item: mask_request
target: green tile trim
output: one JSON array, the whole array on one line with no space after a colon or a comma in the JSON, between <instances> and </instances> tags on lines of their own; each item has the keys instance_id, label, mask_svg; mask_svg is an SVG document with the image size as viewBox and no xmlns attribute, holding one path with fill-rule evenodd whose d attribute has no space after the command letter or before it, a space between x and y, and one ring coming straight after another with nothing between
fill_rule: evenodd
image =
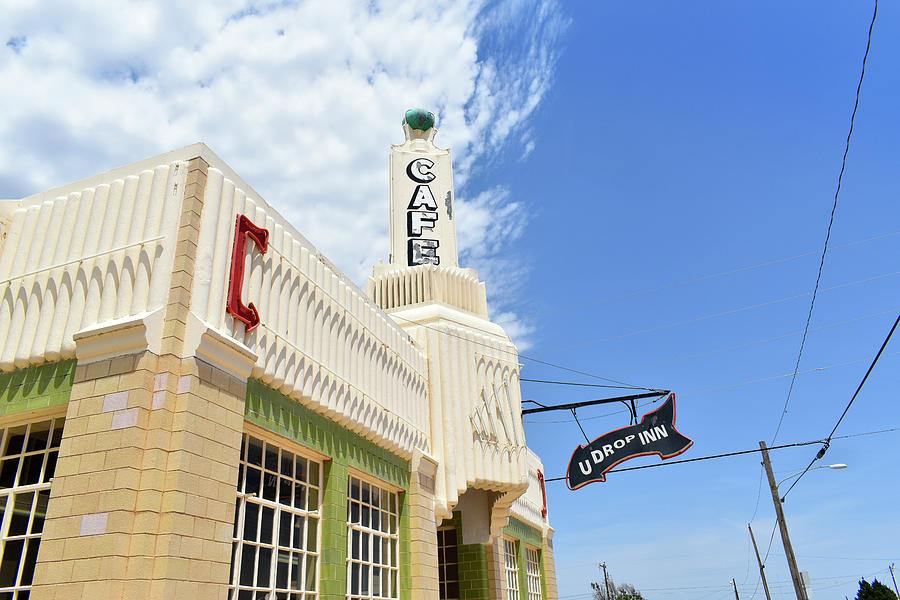
<instances>
[{"instance_id":1,"label":"green tile trim","mask_svg":"<svg viewBox=\"0 0 900 600\"><path fill-rule=\"evenodd\" d=\"M540 530L530 526L523 522L513 517L509 517L508 524L503 530L503 534L507 536L524 542L538 549L542 548L542 534Z\"/></svg>"},{"instance_id":2,"label":"green tile trim","mask_svg":"<svg viewBox=\"0 0 900 600\"><path fill-rule=\"evenodd\" d=\"M56 406L63 406L68 403L73 385L77 359L69 360L35 366L6 373L0 374L0 416L12 415L31 410Z\"/></svg>"},{"instance_id":3,"label":"green tile trim","mask_svg":"<svg viewBox=\"0 0 900 600\"><path fill-rule=\"evenodd\" d=\"M541 577L542 598L547 598L546 584L544 574L543 536L541 531L513 517L509 517L508 524L503 530L503 534L519 541L517 557L520 595L527 594L527 561L525 545L526 544L538 550L539 554L540 573Z\"/></svg>"},{"instance_id":4,"label":"green tile trim","mask_svg":"<svg viewBox=\"0 0 900 600\"><path fill-rule=\"evenodd\" d=\"M460 600L490 600L490 582L489 578L487 546L480 544L457 544L460 579ZM446 519L439 524L439 528L455 527L457 535L457 541L462 540L462 534L461 511L454 511L452 519Z\"/></svg>"},{"instance_id":5,"label":"green tile trim","mask_svg":"<svg viewBox=\"0 0 900 600\"><path fill-rule=\"evenodd\" d=\"M347 495L350 467L391 483L404 490L409 490L409 462L381 448L366 439L304 406L257 380L252 379L248 381L245 408L245 420L330 457L323 466L323 504L320 573L320 599L325 600L343 600L346 596L347 547L348 543L347 520ZM400 498L400 539L398 553L400 572L401 600L412 600L410 562L409 519L409 493L401 493Z\"/></svg>"}]
</instances>

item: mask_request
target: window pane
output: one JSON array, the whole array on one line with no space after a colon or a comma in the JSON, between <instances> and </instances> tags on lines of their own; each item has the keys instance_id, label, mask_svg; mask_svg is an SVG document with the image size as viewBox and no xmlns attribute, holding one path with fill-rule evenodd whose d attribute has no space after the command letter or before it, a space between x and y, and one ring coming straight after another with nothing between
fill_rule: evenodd
<instances>
[{"instance_id":1,"label":"window pane","mask_svg":"<svg viewBox=\"0 0 900 600\"><path fill-rule=\"evenodd\" d=\"M19 486L32 485L40 482L40 476L44 458L44 453L28 455L23 458L22 466L19 478Z\"/></svg>"},{"instance_id":2,"label":"window pane","mask_svg":"<svg viewBox=\"0 0 900 600\"><path fill-rule=\"evenodd\" d=\"M26 431L26 425L8 428L5 442L6 446L3 450L3 455L7 456L21 453Z\"/></svg>"},{"instance_id":3,"label":"window pane","mask_svg":"<svg viewBox=\"0 0 900 600\"><path fill-rule=\"evenodd\" d=\"M245 508L245 514L243 536L243 540L255 541L258 539L257 534L259 506L255 503L247 501Z\"/></svg>"},{"instance_id":4,"label":"window pane","mask_svg":"<svg viewBox=\"0 0 900 600\"><path fill-rule=\"evenodd\" d=\"M279 465L278 448L271 445L272 444L266 444L265 461L265 468L271 471L278 472Z\"/></svg>"},{"instance_id":5,"label":"window pane","mask_svg":"<svg viewBox=\"0 0 900 600\"><path fill-rule=\"evenodd\" d=\"M262 466L262 441L252 437L249 438L248 447L247 460L251 465Z\"/></svg>"},{"instance_id":6,"label":"window pane","mask_svg":"<svg viewBox=\"0 0 900 600\"><path fill-rule=\"evenodd\" d=\"M245 493L254 496L258 495L260 487L261 477L261 472L255 468L247 467L246 472L246 484Z\"/></svg>"},{"instance_id":7,"label":"window pane","mask_svg":"<svg viewBox=\"0 0 900 600\"><path fill-rule=\"evenodd\" d=\"M43 490L38 493L37 502L35 506L30 533L34 534L38 534L42 532L44 522L45 518L50 494L50 490Z\"/></svg>"},{"instance_id":8,"label":"window pane","mask_svg":"<svg viewBox=\"0 0 900 600\"><path fill-rule=\"evenodd\" d=\"M290 552L280 551L278 553L278 561L276 567L276 581L275 588L288 588L288 573L290 561Z\"/></svg>"},{"instance_id":9,"label":"window pane","mask_svg":"<svg viewBox=\"0 0 900 600\"><path fill-rule=\"evenodd\" d=\"M307 550L314 552L317 550L317 530L318 520L314 519L309 519L308 523L307 532Z\"/></svg>"},{"instance_id":10,"label":"window pane","mask_svg":"<svg viewBox=\"0 0 900 600\"><path fill-rule=\"evenodd\" d=\"M22 572L20 580L20 585L31 585L37 557L40 542L39 538L28 539L25 560L22 566Z\"/></svg>"},{"instance_id":11,"label":"window pane","mask_svg":"<svg viewBox=\"0 0 900 600\"><path fill-rule=\"evenodd\" d=\"M257 575L257 587L269 587L272 552L270 548L260 547L258 552Z\"/></svg>"},{"instance_id":12,"label":"window pane","mask_svg":"<svg viewBox=\"0 0 900 600\"><path fill-rule=\"evenodd\" d=\"M27 529L29 518L31 514L32 504L34 496L33 492L14 494L13 507L13 513L10 520L9 533L10 536L24 535Z\"/></svg>"},{"instance_id":13,"label":"window pane","mask_svg":"<svg viewBox=\"0 0 900 600\"><path fill-rule=\"evenodd\" d=\"M24 540L7 541L4 546L2 560L0 560L0 587L11 587L15 586L21 556L24 544Z\"/></svg>"},{"instance_id":14,"label":"window pane","mask_svg":"<svg viewBox=\"0 0 900 600\"><path fill-rule=\"evenodd\" d=\"M5 489L12 488L15 484L16 473L18 468L19 458L12 458L10 459L6 459L2 461L2 466L0 466L0 489Z\"/></svg>"},{"instance_id":15,"label":"window pane","mask_svg":"<svg viewBox=\"0 0 900 600\"><path fill-rule=\"evenodd\" d=\"M259 542L267 544L274 544L273 531L273 525L275 510L269 507L262 507L262 515Z\"/></svg>"},{"instance_id":16,"label":"window pane","mask_svg":"<svg viewBox=\"0 0 900 600\"><path fill-rule=\"evenodd\" d=\"M288 477L292 477L294 472L294 456L292 453L282 450L281 457L281 464L280 473Z\"/></svg>"}]
</instances>

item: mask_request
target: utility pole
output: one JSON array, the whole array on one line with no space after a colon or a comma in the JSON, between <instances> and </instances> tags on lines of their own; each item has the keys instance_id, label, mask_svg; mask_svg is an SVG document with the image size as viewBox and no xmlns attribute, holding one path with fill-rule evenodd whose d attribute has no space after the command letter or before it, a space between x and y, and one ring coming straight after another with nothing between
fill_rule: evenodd
<instances>
[{"instance_id":1,"label":"utility pole","mask_svg":"<svg viewBox=\"0 0 900 600\"><path fill-rule=\"evenodd\" d=\"M896 580L894 574L894 563L892 563L889 567L890 572L892 577L892 579L898 598L900 598L900 591L898 591Z\"/></svg>"},{"instance_id":2,"label":"utility pole","mask_svg":"<svg viewBox=\"0 0 900 600\"><path fill-rule=\"evenodd\" d=\"M790 540L786 523L784 516L781 500L769 457L767 446L764 441L760 441L759 443L763 460L769 483L775 509L777 519L790 572L796 595L797 600L808 600L805 588L802 582L796 560Z\"/></svg>"},{"instance_id":3,"label":"utility pole","mask_svg":"<svg viewBox=\"0 0 900 600\"><path fill-rule=\"evenodd\" d=\"M762 564L753 532L751 527L748 522L748 528L758 563L761 578L767 600L771 600L770 592L769 591L765 574L764 570L765 566Z\"/></svg>"},{"instance_id":4,"label":"utility pole","mask_svg":"<svg viewBox=\"0 0 900 600\"><path fill-rule=\"evenodd\" d=\"M605 562L599 564L602 569L603 569L605 586L606 592L606 596L607 600L613 600L610 594L609 581L607 572L607 568Z\"/></svg>"},{"instance_id":5,"label":"utility pole","mask_svg":"<svg viewBox=\"0 0 900 600\"><path fill-rule=\"evenodd\" d=\"M732 578L732 581L734 589L736 600L740 600L738 593L737 586L736 588L736 583L734 578Z\"/></svg>"}]
</instances>

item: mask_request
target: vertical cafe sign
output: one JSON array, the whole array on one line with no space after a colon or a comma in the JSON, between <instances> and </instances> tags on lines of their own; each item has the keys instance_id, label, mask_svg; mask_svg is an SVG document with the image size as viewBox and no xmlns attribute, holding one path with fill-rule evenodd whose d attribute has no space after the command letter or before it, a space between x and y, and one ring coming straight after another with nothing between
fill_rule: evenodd
<instances>
[{"instance_id":1,"label":"vertical cafe sign","mask_svg":"<svg viewBox=\"0 0 900 600\"><path fill-rule=\"evenodd\" d=\"M411 180L417 184L407 207L407 230L408 242L407 261L409 266L424 264L440 265L440 257L438 252L441 243L438 239L422 237L424 232L433 233L439 217L438 206L429 184L435 180L436 176L431 170L434 166L434 162L428 158L422 157L409 162L405 173Z\"/></svg>"},{"instance_id":2,"label":"vertical cafe sign","mask_svg":"<svg viewBox=\"0 0 900 600\"><path fill-rule=\"evenodd\" d=\"M457 267L458 263L453 205L454 197L451 160L449 150L439 148L432 142L436 133L434 115L421 109L413 109L406 112L403 123L405 143L391 147L391 264L406 266L427 265Z\"/></svg>"}]
</instances>

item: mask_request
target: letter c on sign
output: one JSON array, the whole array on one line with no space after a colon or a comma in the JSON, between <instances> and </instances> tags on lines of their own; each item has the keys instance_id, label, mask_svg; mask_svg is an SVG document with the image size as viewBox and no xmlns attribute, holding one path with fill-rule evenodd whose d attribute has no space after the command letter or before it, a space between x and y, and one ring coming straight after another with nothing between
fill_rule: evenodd
<instances>
[{"instance_id":1,"label":"letter c on sign","mask_svg":"<svg viewBox=\"0 0 900 600\"><path fill-rule=\"evenodd\" d=\"M428 170L434 166L434 162L426 158L418 158L409 163L407 167L407 173L410 179L419 183L428 183L434 180L436 176Z\"/></svg>"},{"instance_id":2,"label":"letter c on sign","mask_svg":"<svg viewBox=\"0 0 900 600\"><path fill-rule=\"evenodd\" d=\"M253 331L261 322L258 311L252 302L248 305L244 305L241 298L244 270L244 261L248 236L255 242L261 253L266 253L269 233L266 229L253 224L246 215L238 215L236 219L235 238L233 247L231 271L226 309L231 314L237 319L245 323L247 332Z\"/></svg>"}]
</instances>

